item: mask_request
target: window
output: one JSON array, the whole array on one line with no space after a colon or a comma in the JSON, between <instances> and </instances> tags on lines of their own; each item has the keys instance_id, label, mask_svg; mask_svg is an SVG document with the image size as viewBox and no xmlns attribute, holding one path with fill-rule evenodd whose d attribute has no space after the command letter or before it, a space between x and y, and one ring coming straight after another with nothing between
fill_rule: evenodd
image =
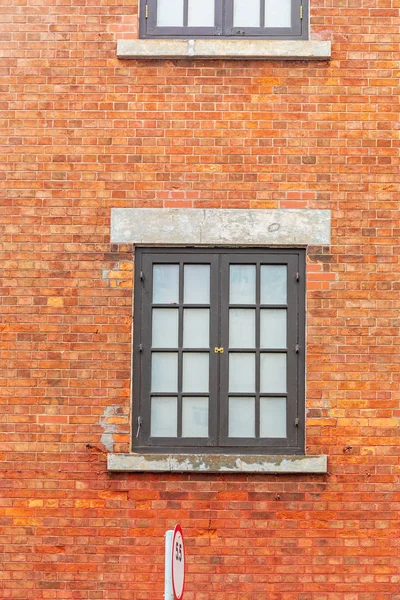
<instances>
[{"instance_id":1,"label":"window","mask_svg":"<svg viewBox=\"0 0 400 600\"><path fill-rule=\"evenodd\" d=\"M180 249L136 248L134 361L133 444L136 450L151 452L212 452L301 453L304 449L304 250Z\"/></svg>"},{"instance_id":2,"label":"window","mask_svg":"<svg viewBox=\"0 0 400 600\"><path fill-rule=\"evenodd\" d=\"M256 37L276 39L307 39L307 0L146 0L142 0L141 7L141 37L156 37L193 38L219 36L225 37L246 38Z\"/></svg>"}]
</instances>

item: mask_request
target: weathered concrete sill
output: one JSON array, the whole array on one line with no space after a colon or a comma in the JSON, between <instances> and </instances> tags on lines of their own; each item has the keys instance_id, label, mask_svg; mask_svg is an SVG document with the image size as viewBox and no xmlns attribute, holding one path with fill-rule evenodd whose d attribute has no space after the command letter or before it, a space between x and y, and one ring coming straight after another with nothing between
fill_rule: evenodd
<instances>
[{"instance_id":1,"label":"weathered concrete sill","mask_svg":"<svg viewBox=\"0 0 400 600\"><path fill-rule=\"evenodd\" d=\"M199 58L206 59L242 59L305 60L326 60L331 58L331 41L307 40L226 40L202 39L191 40L169 39L135 39L133 40L118 40L117 45L117 57L125 59L160 59L164 58L177 59Z\"/></svg>"},{"instance_id":2,"label":"weathered concrete sill","mask_svg":"<svg viewBox=\"0 0 400 600\"><path fill-rule=\"evenodd\" d=\"M223 472L230 473L290 473L297 474L301 473L316 474L327 473L327 455L314 456L292 455L255 455L193 454L148 454L144 455L131 453L132 454L107 454L107 469L112 472L200 472L219 473Z\"/></svg>"}]
</instances>

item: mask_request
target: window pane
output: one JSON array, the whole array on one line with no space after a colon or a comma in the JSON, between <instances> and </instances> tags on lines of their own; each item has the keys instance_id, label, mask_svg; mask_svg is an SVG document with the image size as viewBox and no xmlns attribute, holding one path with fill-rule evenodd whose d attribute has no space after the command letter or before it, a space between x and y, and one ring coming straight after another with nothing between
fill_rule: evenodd
<instances>
[{"instance_id":1,"label":"window pane","mask_svg":"<svg viewBox=\"0 0 400 600\"><path fill-rule=\"evenodd\" d=\"M184 309L183 338L183 346L186 348L209 348L209 309Z\"/></svg>"},{"instance_id":2,"label":"window pane","mask_svg":"<svg viewBox=\"0 0 400 600\"><path fill-rule=\"evenodd\" d=\"M275 438L285 438L287 434L286 431L286 398L260 398L260 437Z\"/></svg>"},{"instance_id":3,"label":"window pane","mask_svg":"<svg viewBox=\"0 0 400 600\"><path fill-rule=\"evenodd\" d=\"M157 348L171 348L178 347L178 321L179 313L178 309L160 308L156 309L153 309L152 313L153 317L152 328L152 347Z\"/></svg>"},{"instance_id":4,"label":"window pane","mask_svg":"<svg viewBox=\"0 0 400 600\"><path fill-rule=\"evenodd\" d=\"M153 265L153 303L160 304L178 304L179 300L179 265Z\"/></svg>"},{"instance_id":5,"label":"window pane","mask_svg":"<svg viewBox=\"0 0 400 600\"><path fill-rule=\"evenodd\" d=\"M210 265L184 265L184 304L209 304L210 300Z\"/></svg>"},{"instance_id":6,"label":"window pane","mask_svg":"<svg viewBox=\"0 0 400 600\"><path fill-rule=\"evenodd\" d=\"M194 27L209 26L214 26L215 22L215 0L189 0L188 7L188 26Z\"/></svg>"},{"instance_id":7,"label":"window pane","mask_svg":"<svg viewBox=\"0 0 400 600\"><path fill-rule=\"evenodd\" d=\"M232 398L229 398L229 406L228 433L229 437L255 437L255 398L238 397Z\"/></svg>"},{"instance_id":8,"label":"window pane","mask_svg":"<svg viewBox=\"0 0 400 600\"><path fill-rule=\"evenodd\" d=\"M230 265L230 304L255 304L256 294L256 269L255 265Z\"/></svg>"},{"instance_id":9,"label":"window pane","mask_svg":"<svg viewBox=\"0 0 400 600\"><path fill-rule=\"evenodd\" d=\"M291 6L292 0L265 0L265 27L291 27Z\"/></svg>"},{"instance_id":10,"label":"window pane","mask_svg":"<svg viewBox=\"0 0 400 600\"><path fill-rule=\"evenodd\" d=\"M177 392L178 380L177 376L178 374L178 353L166 352L152 352L152 359L151 388L152 392Z\"/></svg>"},{"instance_id":11,"label":"window pane","mask_svg":"<svg viewBox=\"0 0 400 600\"><path fill-rule=\"evenodd\" d=\"M251 309L229 309L229 344L230 348L255 348L255 310Z\"/></svg>"},{"instance_id":12,"label":"window pane","mask_svg":"<svg viewBox=\"0 0 400 600\"><path fill-rule=\"evenodd\" d=\"M153 397L151 400L151 430L150 435L154 437L177 437L177 398Z\"/></svg>"},{"instance_id":13,"label":"window pane","mask_svg":"<svg viewBox=\"0 0 400 600\"><path fill-rule=\"evenodd\" d=\"M235 27L260 27L260 0L234 0L234 12L233 23ZM275 3L282 0L274 0Z\"/></svg>"},{"instance_id":14,"label":"window pane","mask_svg":"<svg viewBox=\"0 0 400 600\"><path fill-rule=\"evenodd\" d=\"M262 309L260 312L260 344L261 348L286 348L287 340L287 311L280 309Z\"/></svg>"},{"instance_id":15,"label":"window pane","mask_svg":"<svg viewBox=\"0 0 400 600\"><path fill-rule=\"evenodd\" d=\"M209 402L208 398L200 397L184 397L182 400L182 437L208 437L208 408Z\"/></svg>"},{"instance_id":16,"label":"window pane","mask_svg":"<svg viewBox=\"0 0 400 600\"><path fill-rule=\"evenodd\" d=\"M286 304L287 300L287 269L286 265L261 265L261 304Z\"/></svg>"},{"instance_id":17,"label":"window pane","mask_svg":"<svg viewBox=\"0 0 400 600\"><path fill-rule=\"evenodd\" d=\"M157 26L183 26L183 12L184 0L157 0Z\"/></svg>"},{"instance_id":18,"label":"window pane","mask_svg":"<svg viewBox=\"0 0 400 600\"><path fill-rule=\"evenodd\" d=\"M282 353L262 353L260 357L260 388L261 392L272 393L286 393L286 354Z\"/></svg>"},{"instance_id":19,"label":"window pane","mask_svg":"<svg viewBox=\"0 0 400 600\"><path fill-rule=\"evenodd\" d=\"M194 352L192 353L183 353L183 381L182 386L183 392L204 393L209 391L209 353L200 353Z\"/></svg>"},{"instance_id":20,"label":"window pane","mask_svg":"<svg viewBox=\"0 0 400 600\"><path fill-rule=\"evenodd\" d=\"M229 353L229 391L237 393L250 392L250 393L255 391L255 354L251 353Z\"/></svg>"}]
</instances>

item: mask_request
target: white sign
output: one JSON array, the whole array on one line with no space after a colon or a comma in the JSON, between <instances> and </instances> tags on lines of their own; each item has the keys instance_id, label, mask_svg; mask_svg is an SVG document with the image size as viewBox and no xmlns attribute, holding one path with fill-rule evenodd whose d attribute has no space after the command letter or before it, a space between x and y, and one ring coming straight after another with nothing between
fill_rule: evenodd
<instances>
[{"instance_id":1,"label":"white sign","mask_svg":"<svg viewBox=\"0 0 400 600\"><path fill-rule=\"evenodd\" d=\"M184 591L185 575L185 560L184 543L182 530L179 524L174 527L172 542L172 583L174 596L175 600L182 600Z\"/></svg>"}]
</instances>

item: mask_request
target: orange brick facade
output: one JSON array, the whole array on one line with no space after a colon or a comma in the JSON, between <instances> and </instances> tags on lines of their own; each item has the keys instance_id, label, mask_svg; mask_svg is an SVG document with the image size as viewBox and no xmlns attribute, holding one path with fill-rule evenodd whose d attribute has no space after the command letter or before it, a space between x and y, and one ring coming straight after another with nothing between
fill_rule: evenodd
<instances>
[{"instance_id":1,"label":"orange brick facade","mask_svg":"<svg viewBox=\"0 0 400 600\"><path fill-rule=\"evenodd\" d=\"M397 0L311 0L311 38L333 40L331 61L121 61L116 58L116 39L137 37L137 0L11 1L1 7L0 156L1 363L0 468L0 598L18 600L143 600L163 598L163 532L179 521L185 529L188 555L187 600L396 600L400 598L399 372L400 246L399 104L400 4ZM328 475L108 474L106 452L129 451L133 246L109 244L111 207L312 208L332 209L332 246L308 248L307 311L307 454L328 454Z\"/></svg>"}]
</instances>

